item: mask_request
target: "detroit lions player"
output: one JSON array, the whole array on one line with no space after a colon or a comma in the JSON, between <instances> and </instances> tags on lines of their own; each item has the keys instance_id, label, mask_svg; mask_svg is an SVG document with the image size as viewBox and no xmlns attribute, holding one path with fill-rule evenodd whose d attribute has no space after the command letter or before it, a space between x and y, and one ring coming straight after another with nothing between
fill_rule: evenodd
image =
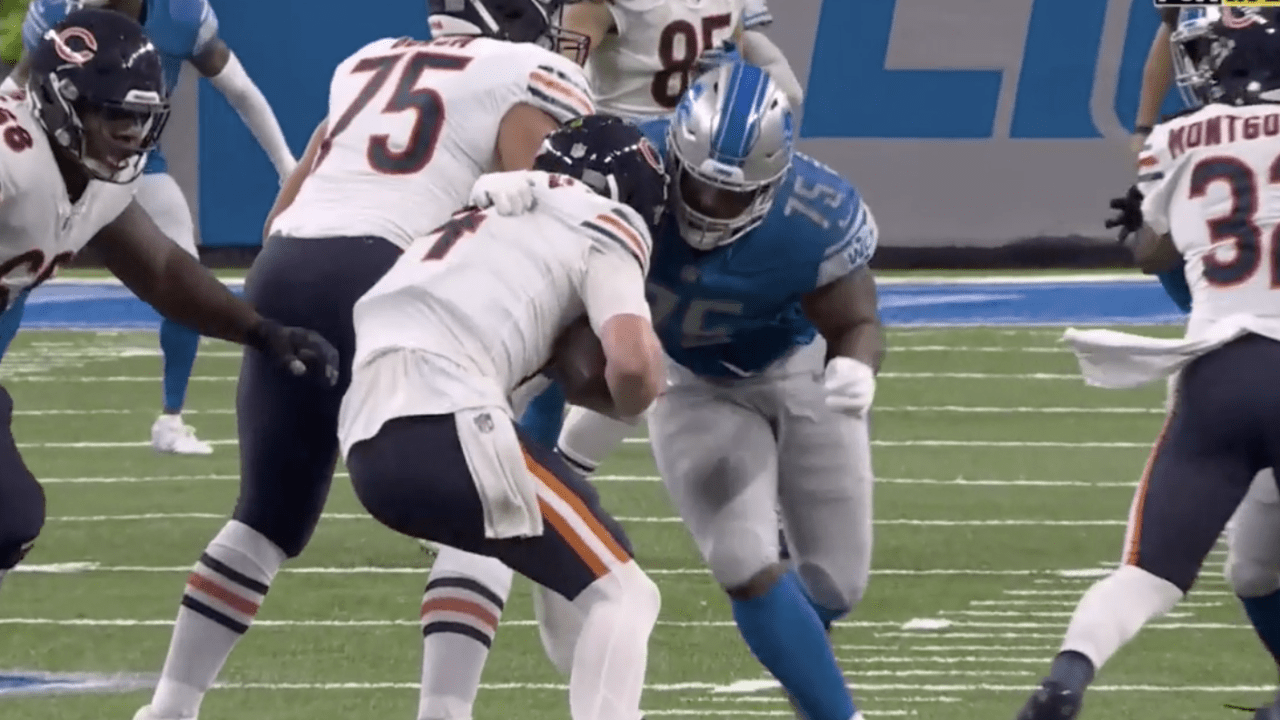
<instances>
[{"instance_id":1,"label":"detroit lions player","mask_svg":"<svg viewBox=\"0 0 1280 720\"><path fill-rule=\"evenodd\" d=\"M683 98L672 121L646 122L641 128L666 151L671 169L674 207L656 241L648 288L657 331L670 360L670 385L648 414L653 449L661 476L717 580L728 592L741 633L756 656L780 681L809 720L849 720L856 712L824 630L855 606L866 586L870 560L872 471L866 418L884 350L873 277L866 265L876 247L877 225L856 190L831 170L793 151L793 120L784 94L759 67L738 63L724 65L697 80ZM542 617L544 645L561 670L573 647L574 617L558 606ZM781 505L796 572L779 562L775 508ZM471 200L483 203L498 195L520 195L490 180L478 182ZM520 199L507 197L502 204L520 206Z\"/></svg>"},{"instance_id":2,"label":"detroit lions player","mask_svg":"<svg viewBox=\"0 0 1280 720\"><path fill-rule=\"evenodd\" d=\"M170 93L176 85L184 63L190 63L226 97L261 144L283 182L296 163L267 100L246 73L238 59L218 35L218 20L208 0L35 0L30 4L22 29L24 53L28 55L46 30L78 7L96 7L117 11L141 23L161 54L165 83ZM159 452L203 455L212 453L212 445L197 439L192 428L184 423L181 414L199 343L199 334L167 318L161 322L160 343L163 355L163 411L151 428L152 447ZM192 214L180 189L168 172L165 160L158 148L151 153L137 190L138 202L162 231L189 253L198 258ZM25 56L11 75L15 83L23 82L28 71ZM19 323L13 321L11 333L0 335L0 352L8 345Z\"/></svg>"},{"instance_id":3,"label":"detroit lions player","mask_svg":"<svg viewBox=\"0 0 1280 720\"><path fill-rule=\"evenodd\" d=\"M14 300L52 276L58 267L85 246L96 248L111 271L131 290L162 313L203 333L255 348L295 375L320 369L330 385L337 379L337 352L317 333L282 326L259 315L249 304L234 295L161 232L133 198L136 180L169 115L168 99L158 52L137 23L117 13L86 9L74 11L43 34L30 53L31 74L25 90L0 95L0 292L0 307L12 312ZM0 387L0 579L21 560L37 537L44 522L44 496L38 482L25 466L10 431L13 399Z\"/></svg>"}]
</instances>

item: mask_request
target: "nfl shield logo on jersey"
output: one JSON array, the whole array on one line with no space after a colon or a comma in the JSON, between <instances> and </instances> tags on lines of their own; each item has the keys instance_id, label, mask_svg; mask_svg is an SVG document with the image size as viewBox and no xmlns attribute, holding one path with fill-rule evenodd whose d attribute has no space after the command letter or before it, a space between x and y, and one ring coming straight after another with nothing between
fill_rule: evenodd
<instances>
[{"instance_id":1,"label":"nfl shield logo on jersey","mask_svg":"<svg viewBox=\"0 0 1280 720\"><path fill-rule=\"evenodd\" d=\"M495 428L494 421L489 413L484 413L477 416L474 420L477 429L482 433L491 433Z\"/></svg>"}]
</instances>

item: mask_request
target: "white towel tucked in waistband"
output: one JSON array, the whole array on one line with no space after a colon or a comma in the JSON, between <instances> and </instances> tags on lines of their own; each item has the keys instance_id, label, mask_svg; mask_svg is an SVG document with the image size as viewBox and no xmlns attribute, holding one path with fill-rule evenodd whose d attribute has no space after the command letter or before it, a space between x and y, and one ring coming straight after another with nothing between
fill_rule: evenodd
<instances>
[{"instance_id":1,"label":"white towel tucked in waistband","mask_svg":"<svg viewBox=\"0 0 1280 720\"><path fill-rule=\"evenodd\" d=\"M1189 331L1186 337L1174 339L1155 338L1108 330L1078 330L1070 327L1062 337L1077 356L1083 376L1088 385L1114 389L1133 388L1168 376L1202 355L1248 333L1254 333L1280 341L1280 318L1260 318L1249 314L1236 314L1221 319L1198 331Z\"/></svg>"},{"instance_id":2,"label":"white towel tucked in waistband","mask_svg":"<svg viewBox=\"0 0 1280 720\"><path fill-rule=\"evenodd\" d=\"M538 504L536 481L526 464L524 453L507 410L499 407L466 409L455 413L457 432L471 475L479 493L485 516L485 534L487 538L497 539L540 536L543 532L543 522Z\"/></svg>"}]
</instances>

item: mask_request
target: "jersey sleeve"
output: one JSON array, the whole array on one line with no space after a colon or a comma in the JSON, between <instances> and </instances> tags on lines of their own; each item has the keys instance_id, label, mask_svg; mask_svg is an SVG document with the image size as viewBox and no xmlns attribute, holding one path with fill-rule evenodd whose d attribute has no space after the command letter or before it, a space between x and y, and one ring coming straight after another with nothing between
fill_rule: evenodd
<instances>
[{"instance_id":1,"label":"jersey sleeve","mask_svg":"<svg viewBox=\"0 0 1280 720\"><path fill-rule=\"evenodd\" d=\"M147 21L148 33L157 45L168 52L188 59L199 56L218 35L219 26L216 14L207 0L168 0L168 13L163 22Z\"/></svg>"},{"instance_id":2,"label":"jersey sleeve","mask_svg":"<svg viewBox=\"0 0 1280 720\"><path fill-rule=\"evenodd\" d=\"M605 251L593 247L587 258L587 263L581 295L592 329L598 335L606 321L615 316L625 314L635 315L651 320L651 313L645 290L645 273L634 262L618 253Z\"/></svg>"},{"instance_id":3,"label":"jersey sleeve","mask_svg":"<svg viewBox=\"0 0 1280 720\"><path fill-rule=\"evenodd\" d=\"M1148 138L1138 158L1138 175L1136 185L1143 196L1142 212L1145 223L1160 236L1170 232L1170 209L1173 191L1177 184L1177 177L1181 162L1173 158L1168 145L1170 135L1168 123L1156 127ZM1190 155L1183 153L1180 158L1185 159Z\"/></svg>"},{"instance_id":4,"label":"jersey sleeve","mask_svg":"<svg viewBox=\"0 0 1280 720\"><path fill-rule=\"evenodd\" d=\"M773 17L768 7L766 0L746 0L744 4L743 21L743 27L747 30L761 28L770 25L773 21Z\"/></svg>"},{"instance_id":5,"label":"jersey sleeve","mask_svg":"<svg viewBox=\"0 0 1280 720\"><path fill-rule=\"evenodd\" d=\"M570 59L532 45L538 52L530 55L530 68L523 80L524 86L522 101L542 110L561 123L595 112L594 98L584 70Z\"/></svg>"},{"instance_id":6,"label":"jersey sleeve","mask_svg":"<svg viewBox=\"0 0 1280 720\"><path fill-rule=\"evenodd\" d=\"M878 226L869 208L862 199L858 197L852 220L838 240L831 241L819 263L815 287L825 286L864 266L869 262L878 246ZM837 222L837 233L829 234L832 239L840 230Z\"/></svg>"},{"instance_id":7,"label":"jersey sleeve","mask_svg":"<svg viewBox=\"0 0 1280 720\"><path fill-rule=\"evenodd\" d=\"M627 258L640 268L642 275L647 275L652 251L652 238L644 222L635 211L624 205L614 203L594 204L588 206L600 211L593 214L587 212L583 213L584 218L578 224L578 229L592 240L592 251Z\"/></svg>"},{"instance_id":8,"label":"jersey sleeve","mask_svg":"<svg viewBox=\"0 0 1280 720\"><path fill-rule=\"evenodd\" d=\"M28 7L22 26L22 40L25 51L29 53L37 46L45 33L52 27L63 20L68 13L67 0L34 0Z\"/></svg>"}]
</instances>

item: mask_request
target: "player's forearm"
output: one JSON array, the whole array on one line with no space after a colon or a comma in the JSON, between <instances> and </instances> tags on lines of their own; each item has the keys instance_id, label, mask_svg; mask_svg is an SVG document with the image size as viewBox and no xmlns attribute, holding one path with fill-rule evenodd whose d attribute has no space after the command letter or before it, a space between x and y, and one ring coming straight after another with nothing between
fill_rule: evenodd
<instances>
[{"instance_id":1,"label":"player's forearm","mask_svg":"<svg viewBox=\"0 0 1280 720\"><path fill-rule=\"evenodd\" d=\"M613 403L612 412L604 413L619 418L637 416L644 412L660 393L665 384L664 356L659 342L650 329L646 332L634 331L621 325L606 324L602 329L601 341L605 348L628 347L628 352L608 352L604 375ZM615 332L624 333L629 337L608 337Z\"/></svg>"},{"instance_id":2,"label":"player's forearm","mask_svg":"<svg viewBox=\"0 0 1280 720\"><path fill-rule=\"evenodd\" d=\"M803 88L798 78L780 49L769 38L759 31L745 30L742 37L742 55L745 60L764 69L788 98L791 104L794 116L798 122L803 110Z\"/></svg>"},{"instance_id":3,"label":"player's forearm","mask_svg":"<svg viewBox=\"0 0 1280 720\"><path fill-rule=\"evenodd\" d=\"M283 178L291 172L296 163L276 117L263 93L249 77L233 52L220 73L210 78L211 83L223 94L242 119L268 156L279 175Z\"/></svg>"},{"instance_id":4,"label":"player's forearm","mask_svg":"<svg viewBox=\"0 0 1280 720\"><path fill-rule=\"evenodd\" d=\"M843 356L858 360L878 372L886 354L885 338L882 323L877 319L868 319L848 327L833 338L827 338L828 348L828 357Z\"/></svg>"},{"instance_id":5,"label":"player's forearm","mask_svg":"<svg viewBox=\"0 0 1280 720\"><path fill-rule=\"evenodd\" d=\"M1173 82L1173 72L1171 50L1169 40L1170 31L1167 25L1162 24L1152 44L1144 67L1142 87L1135 124L1135 128L1150 128L1157 121L1163 100Z\"/></svg>"},{"instance_id":6,"label":"player's forearm","mask_svg":"<svg viewBox=\"0 0 1280 720\"><path fill-rule=\"evenodd\" d=\"M262 319L252 306L236 296L194 258L175 245L164 258L149 268L126 258L111 256L106 258L107 267L133 292L163 316L208 337L213 337L241 344L255 344L255 331Z\"/></svg>"}]
</instances>

